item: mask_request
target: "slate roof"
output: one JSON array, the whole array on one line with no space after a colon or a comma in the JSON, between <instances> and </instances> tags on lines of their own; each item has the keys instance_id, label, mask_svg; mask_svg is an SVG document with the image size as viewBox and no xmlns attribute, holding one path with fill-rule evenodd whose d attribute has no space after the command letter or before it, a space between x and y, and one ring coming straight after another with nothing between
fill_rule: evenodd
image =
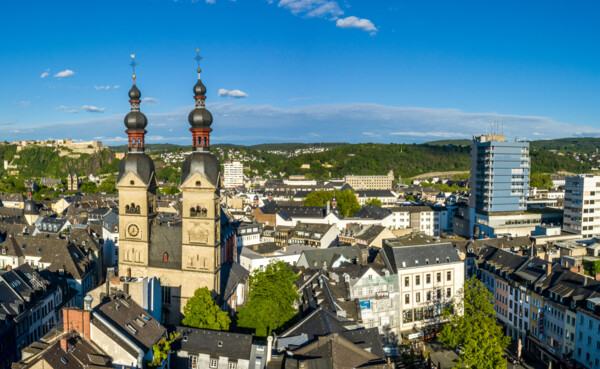
<instances>
[{"instance_id":1,"label":"slate roof","mask_svg":"<svg viewBox=\"0 0 600 369\"><path fill-rule=\"evenodd\" d=\"M238 284L244 283L248 279L250 274L248 270L243 267L237 262L234 262L230 264L224 264L221 268L221 282L225 285L221 287L222 294L222 299L226 300L234 293L236 288Z\"/></svg>"},{"instance_id":2,"label":"slate roof","mask_svg":"<svg viewBox=\"0 0 600 369\"><path fill-rule=\"evenodd\" d=\"M365 198L377 198L386 197L397 198L397 196L390 190L357 190L356 193L358 197Z\"/></svg>"},{"instance_id":3,"label":"slate roof","mask_svg":"<svg viewBox=\"0 0 600 369\"><path fill-rule=\"evenodd\" d=\"M180 333L180 337L173 345L174 350L182 350L192 354L208 354L211 358L227 357L231 360L241 359L250 360L252 345L252 335L246 334L217 331L177 326L175 332Z\"/></svg>"},{"instance_id":4,"label":"slate roof","mask_svg":"<svg viewBox=\"0 0 600 369\"><path fill-rule=\"evenodd\" d=\"M151 267L180 270L182 266L182 230L181 223L178 223L170 226L166 224L156 225L152 225L151 230L151 245L149 249L149 266ZM163 256L165 252L168 254L168 262L163 262Z\"/></svg>"},{"instance_id":5,"label":"slate roof","mask_svg":"<svg viewBox=\"0 0 600 369\"><path fill-rule=\"evenodd\" d=\"M146 352L152 349L152 346L158 342L167 332L166 328L157 321L134 301L128 296L118 296L106 301L100 305L96 307L94 314L101 314L111 324L118 329L135 344Z\"/></svg>"},{"instance_id":6,"label":"slate roof","mask_svg":"<svg viewBox=\"0 0 600 369\"><path fill-rule=\"evenodd\" d=\"M332 264L342 256L349 260L357 260L360 264L361 258L360 248L353 246L343 246L341 247L334 247L323 249L314 249L305 250L303 253L306 260L308 269L323 269L324 261L329 268Z\"/></svg>"},{"instance_id":7,"label":"slate roof","mask_svg":"<svg viewBox=\"0 0 600 369\"><path fill-rule=\"evenodd\" d=\"M18 315L31 304L35 304L37 300L36 296L39 297L45 297L51 287L52 282L38 273L29 264L24 264L14 269L0 275L0 320L5 320L9 316L14 316Z\"/></svg>"},{"instance_id":8,"label":"slate roof","mask_svg":"<svg viewBox=\"0 0 600 369\"><path fill-rule=\"evenodd\" d=\"M452 244L448 242L422 245L391 247L389 242L386 241L383 248L385 256L394 272L398 274L398 270L405 268L424 267L431 265L462 262Z\"/></svg>"},{"instance_id":9,"label":"slate roof","mask_svg":"<svg viewBox=\"0 0 600 369\"><path fill-rule=\"evenodd\" d=\"M384 219L392 213L389 209L376 206L368 205L370 206L363 206L359 211L354 214L354 216L363 219Z\"/></svg>"}]
</instances>

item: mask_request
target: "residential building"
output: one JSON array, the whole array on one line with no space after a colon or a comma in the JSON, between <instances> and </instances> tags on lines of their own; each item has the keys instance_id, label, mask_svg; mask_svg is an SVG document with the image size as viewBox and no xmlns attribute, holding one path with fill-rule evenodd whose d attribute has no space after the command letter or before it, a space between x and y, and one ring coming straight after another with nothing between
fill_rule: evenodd
<instances>
[{"instance_id":1,"label":"residential building","mask_svg":"<svg viewBox=\"0 0 600 369\"><path fill-rule=\"evenodd\" d=\"M398 308L400 315L398 322L398 330L405 338L410 339L429 337L436 332L442 322L442 310L451 300L463 286L465 272L464 263L459 257L451 243L438 241L422 234L417 234L393 240L385 240L380 254L389 272L397 275L399 300Z\"/></svg>"},{"instance_id":2,"label":"residential building","mask_svg":"<svg viewBox=\"0 0 600 369\"><path fill-rule=\"evenodd\" d=\"M566 178L563 223L563 230L570 233L578 234L585 238L600 236L600 217L595 216L600 209L600 176L588 175L579 175Z\"/></svg>"},{"instance_id":3,"label":"residential building","mask_svg":"<svg viewBox=\"0 0 600 369\"><path fill-rule=\"evenodd\" d=\"M236 162L228 162L224 164L223 183L223 187L225 188L240 187L244 185L244 181L243 164L239 162L235 161Z\"/></svg>"},{"instance_id":4,"label":"residential building","mask_svg":"<svg viewBox=\"0 0 600 369\"><path fill-rule=\"evenodd\" d=\"M596 369L600 368L600 294L596 293L586 300L583 306L577 308L576 323L576 330L574 358L579 364L589 369Z\"/></svg>"},{"instance_id":5,"label":"residential building","mask_svg":"<svg viewBox=\"0 0 600 369\"><path fill-rule=\"evenodd\" d=\"M194 369L198 368L217 369L263 369L266 364L267 355L265 346L253 343L253 336L248 334L232 333L178 326L175 331L180 335L177 341L172 346L175 351L171 363L172 367Z\"/></svg>"},{"instance_id":6,"label":"residential building","mask_svg":"<svg viewBox=\"0 0 600 369\"><path fill-rule=\"evenodd\" d=\"M470 235L481 238L507 234L514 236L529 235L536 225L540 225L540 215L530 215L525 213L526 207L526 200L529 190L530 161L529 156L529 143L521 141L506 141L504 135L475 135L471 147L471 159L470 194L469 201L471 222Z\"/></svg>"}]
</instances>

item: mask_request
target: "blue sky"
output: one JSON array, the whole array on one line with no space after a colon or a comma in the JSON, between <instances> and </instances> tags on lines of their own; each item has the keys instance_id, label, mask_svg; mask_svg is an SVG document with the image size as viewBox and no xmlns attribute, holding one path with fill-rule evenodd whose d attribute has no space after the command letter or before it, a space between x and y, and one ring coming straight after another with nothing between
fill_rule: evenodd
<instances>
[{"instance_id":1,"label":"blue sky","mask_svg":"<svg viewBox=\"0 0 600 369\"><path fill-rule=\"evenodd\" d=\"M333 141L360 142L418 142L449 138L464 138L487 131L491 120L503 122L506 135L531 139L600 135L600 95L599 2L590 1L551 2L545 1L260 0L107 0L99 1L15 1L3 3L0 15L0 67L3 72L0 94L0 140L68 138L79 140L99 139L110 145L126 142L122 120L129 109L127 92L131 85L130 53L136 53L138 83L143 95L142 111L149 117L147 142L190 143L187 115L193 104L192 89L195 82L195 48L200 50L208 107L214 115L212 143L310 142Z\"/></svg>"}]
</instances>

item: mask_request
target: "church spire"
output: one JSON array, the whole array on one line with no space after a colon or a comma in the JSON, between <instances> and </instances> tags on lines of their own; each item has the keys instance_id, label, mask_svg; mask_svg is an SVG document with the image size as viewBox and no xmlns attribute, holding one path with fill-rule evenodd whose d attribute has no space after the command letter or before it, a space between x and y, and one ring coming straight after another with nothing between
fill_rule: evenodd
<instances>
[{"instance_id":1,"label":"church spire","mask_svg":"<svg viewBox=\"0 0 600 369\"><path fill-rule=\"evenodd\" d=\"M125 132L128 134L129 150L130 153L137 152L144 152L144 148L145 144L144 139L146 132L145 128L147 125L147 119L145 115L140 112L141 94L140 90L136 87L136 81L135 68L137 64L135 61L135 54L131 55L132 60L130 64L133 72L132 74L133 84L129 92L131 110L125 117L124 122L127 129Z\"/></svg>"},{"instance_id":2,"label":"church spire","mask_svg":"<svg viewBox=\"0 0 600 369\"><path fill-rule=\"evenodd\" d=\"M210 133L212 130L210 127L212 123L212 114L205 108L206 88L201 80L201 75L200 62L202 58L199 54L199 49L197 49L197 55L195 58L198 64L197 71L198 75L198 79L193 89L195 102L195 109L191 111L188 117L188 120L191 126L190 131L192 132L193 140L193 151L208 151L210 146Z\"/></svg>"}]
</instances>

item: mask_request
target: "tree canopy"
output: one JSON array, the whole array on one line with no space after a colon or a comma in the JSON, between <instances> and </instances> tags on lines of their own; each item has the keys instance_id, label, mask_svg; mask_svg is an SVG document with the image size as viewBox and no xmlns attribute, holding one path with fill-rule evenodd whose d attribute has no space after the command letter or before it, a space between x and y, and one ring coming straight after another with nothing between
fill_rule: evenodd
<instances>
[{"instance_id":1,"label":"tree canopy","mask_svg":"<svg viewBox=\"0 0 600 369\"><path fill-rule=\"evenodd\" d=\"M464 283L464 288L459 291L455 299L450 314L450 322L445 325L440 335L439 339L445 346L454 348L460 347L459 357L455 361L455 368L488 369L505 369L507 363L502 351L507 348L510 342L510 338L504 335L501 327L497 324L493 301L493 295L477 277L473 276Z\"/></svg>"},{"instance_id":2,"label":"tree canopy","mask_svg":"<svg viewBox=\"0 0 600 369\"><path fill-rule=\"evenodd\" d=\"M257 336L264 337L271 334L272 331L282 326L292 318L294 317L297 311L294 305L295 301L301 297L298 294L294 283L298 276L282 261L272 262L264 268L256 269L250 276L250 287L246 304L241 308L238 314L238 326L244 328L249 328L254 329Z\"/></svg>"},{"instance_id":3,"label":"tree canopy","mask_svg":"<svg viewBox=\"0 0 600 369\"><path fill-rule=\"evenodd\" d=\"M349 217L353 216L355 212L359 211L361 207L357 201L355 192L349 189L342 191L336 190L332 191L326 191L324 190L311 192L307 197L304 203L304 206L326 206L328 201L331 202L334 196L337 198L337 205L340 215L344 217Z\"/></svg>"},{"instance_id":4,"label":"tree canopy","mask_svg":"<svg viewBox=\"0 0 600 369\"><path fill-rule=\"evenodd\" d=\"M530 176L530 187L542 188L543 189L548 189L552 188L553 184L550 174L538 173L532 173Z\"/></svg>"},{"instance_id":5,"label":"tree canopy","mask_svg":"<svg viewBox=\"0 0 600 369\"><path fill-rule=\"evenodd\" d=\"M171 344L178 338L180 334L175 332L171 332L168 338L162 338L158 343L153 346L153 359L149 366L151 368L159 367L168 357L170 353L171 349Z\"/></svg>"},{"instance_id":6,"label":"tree canopy","mask_svg":"<svg viewBox=\"0 0 600 369\"><path fill-rule=\"evenodd\" d=\"M231 321L228 315L217 306L207 287L203 287L196 290L193 297L189 299L184 307L184 313L185 317L182 321L182 325L197 328L215 330L228 330Z\"/></svg>"},{"instance_id":7,"label":"tree canopy","mask_svg":"<svg viewBox=\"0 0 600 369\"><path fill-rule=\"evenodd\" d=\"M365 202L364 206L375 206L382 207L382 204L380 200L376 198L370 198Z\"/></svg>"}]
</instances>

